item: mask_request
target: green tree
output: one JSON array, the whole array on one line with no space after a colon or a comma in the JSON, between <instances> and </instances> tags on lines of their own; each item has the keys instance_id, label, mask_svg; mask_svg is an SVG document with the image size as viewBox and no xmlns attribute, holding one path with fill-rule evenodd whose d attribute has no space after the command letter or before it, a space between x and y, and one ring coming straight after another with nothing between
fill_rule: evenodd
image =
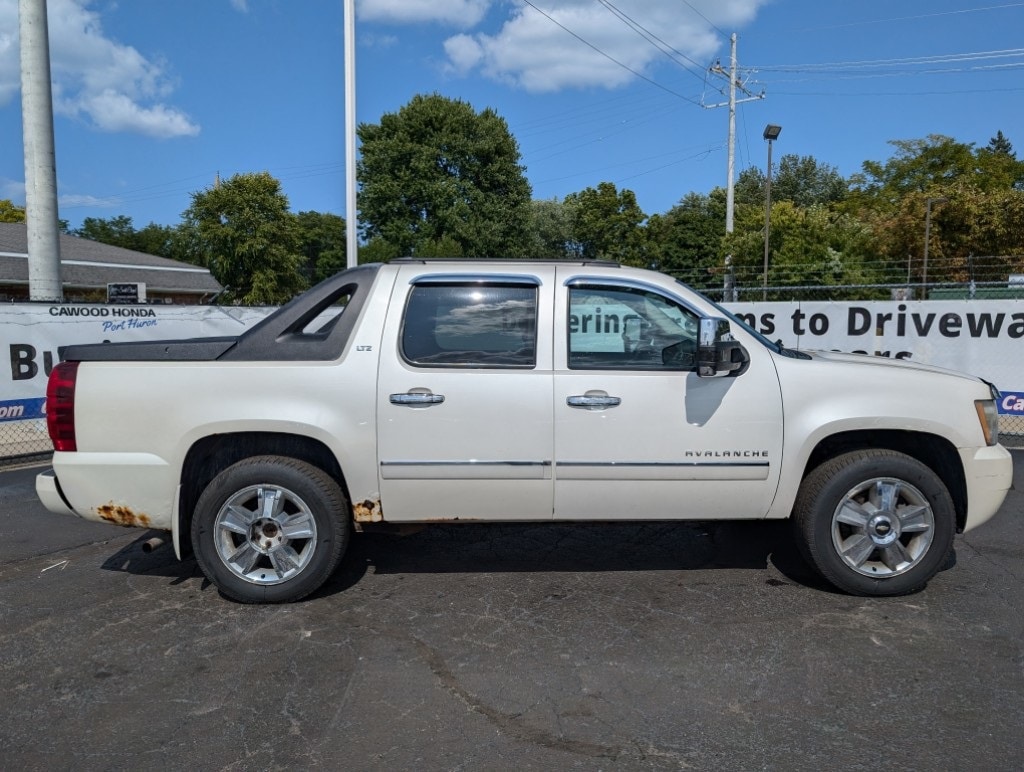
<instances>
[{"instance_id":1,"label":"green tree","mask_svg":"<svg viewBox=\"0 0 1024 772\"><path fill-rule=\"evenodd\" d=\"M871 232L869 227L851 216L820 205L800 208L788 200L772 205L767 286L840 285L875 283L884 277L876 273L877 264L871 261ZM732 254L739 287L759 287L764 283L764 207L741 206L737 208L735 232L724 240L725 246ZM841 291L833 297L842 297Z\"/></svg>"},{"instance_id":2,"label":"green tree","mask_svg":"<svg viewBox=\"0 0 1024 772\"><path fill-rule=\"evenodd\" d=\"M88 239L96 242L129 249L136 249L136 233L131 216L120 215L109 219L88 217L83 220L81 227L73 231L73 235Z\"/></svg>"},{"instance_id":3,"label":"green tree","mask_svg":"<svg viewBox=\"0 0 1024 772\"><path fill-rule=\"evenodd\" d=\"M25 222L25 208L14 205L9 199L4 199L0 201L0 222L13 223Z\"/></svg>"},{"instance_id":4,"label":"green tree","mask_svg":"<svg viewBox=\"0 0 1024 772\"><path fill-rule=\"evenodd\" d=\"M917 194L905 196L894 211L867 213L873 234L873 250L880 260L889 265L895 281L905 280L909 274L912 282L920 282L926 273L928 282L964 282L973 278L1005 281L1009 273L1019 273L1024 267L1024 191L1009 189L981 191L966 181L945 187L940 201L933 195L928 227L929 243L927 272L924 265L924 245L928 194ZM1000 257L996 265L989 263L992 274L976 277L972 275L971 255Z\"/></svg>"},{"instance_id":5,"label":"green tree","mask_svg":"<svg viewBox=\"0 0 1024 772\"><path fill-rule=\"evenodd\" d=\"M359 246L358 253L358 262L361 264L370 263L385 262L402 256L398 247L388 242L384 239L379 237L371 239L367 242Z\"/></svg>"},{"instance_id":6,"label":"green tree","mask_svg":"<svg viewBox=\"0 0 1024 772\"><path fill-rule=\"evenodd\" d=\"M836 203L846 199L849 184L834 167L818 161L812 156L801 156L794 154L782 155L777 167L773 171L771 196L773 201L789 201L800 207ZM766 197L766 176L758 167L749 167L740 173L735 188L736 203L753 205L764 204Z\"/></svg>"},{"instance_id":7,"label":"green tree","mask_svg":"<svg viewBox=\"0 0 1024 772\"><path fill-rule=\"evenodd\" d=\"M891 142L897 151L885 162L865 161L862 173L852 179L853 190L844 208L871 226L874 253L887 267L892 280L920 281L927 273L927 282L966 281L972 273L970 255L999 256L1020 255L1024 245L1024 222L1020 220L1021 198L1024 194L1024 165L1017 160L1011 144L1000 130L983 149L939 135L930 135L927 139ZM924 265L926 219L929 238L927 272ZM1012 256L1004 261L1007 272L1014 272ZM1003 274L987 278L1005 280Z\"/></svg>"},{"instance_id":8,"label":"green tree","mask_svg":"<svg viewBox=\"0 0 1024 772\"><path fill-rule=\"evenodd\" d=\"M988 146L977 151L979 170L993 183L988 189L1014 188L1018 190L1024 189L1024 163L1018 160L1011 143L999 130L996 136L990 140Z\"/></svg>"},{"instance_id":9,"label":"green tree","mask_svg":"<svg viewBox=\"0 0 1024 772\"><path fill-rule=\"evenodd\" d=\"M528 256L532 258L547 259L564 259L572 256L572 227L570 207L554 198L549 200L534 200L531 204L531 212Z\"/></svg>"},{"instance_id":10,"label":"green tree","mask_svg":"<svg viewBox=\"0 0 1024 772\"><path fill-rule=\"evenodd\" d=\"M600 259L613 260L625 264L644 267L650 263L645 232L642 226L647 217L637 203L634 192L625 188L620 192L612 182L600 182L596 188L587 188L580 192L568 195L565 202L570 208L573 240L578 244L579 254L585 259Z\"/></svg>"},{"instance_id":11,"label":"green tree","mask_svg":"<svg viewBox=\"0 0 1024 772\"><path fill-rule=\"evenodd\" d=\"M307 285L301 271L303 260L297 245L295 219L288 209L288 200L282 192L278 181L266 172L236 175L214 187L192 194L192 204L183 214L183 225L188 231L186 238L188 252L192 262L208 267L213 275L225 288L223 299L227 302L250 304L276 304L285 302Z\"/></svg>"},{"instance_id":12,"label":"green tree","mask_svg":"<svg viewBox=\"0 0 1024 772\"><path fill-rule=\"evenodd\" d=\"M659 270L670 274L699 289L706 289L720 285L723 255L722 240L725 234L726 190L716 187L709 195L690 193L664 215L653 215L647 222L647 238L652 264Z\"/></svg>"},{"instance_id":13,"label":"green tree","mask_svg":"<svg viewBox=\"0 0 1024 772\"><path fill-rule=\"evenodd\" d=\"M383 114L380 124L360 124L358 134L362 144L357 176L361 186L359 202L365 237L383 239L404 254L415 255L450 244L458 244L462 254L472 256L525 256L527 246L530 211L530 188L520 162L520 151L504 120L489 108L477 113L468 103L436 95L416 96L396 113Z\"/></svg>"},{"instance_id":14,"label":"green tree","mask_svg":"<svg viewBox=\"0 0 1024 772\"><path fill-rule=\"evenodd\" d=\"M896 140L889 143L897 149L887 162L865 161L862 165L862 172L851 177L852 194L851 199L856 206L867 206L879 211L893 211L899 208L901 200L912 194L940 195L944 188L959 181L971 182L982 190L1000 186L995 181L987 178L981 170L972 144L961 143L942 135L930 135L926 139L908 140Z\"/></svg>"},{"instance_id":15,"label":"green tree","mask_svg":"<svg viewBox=\"0 0 1024 772\"><path fill-rule=\"evenodd\" d=\"M175 226L160 225L152 222L135 232L134 249L145 253L179 260L183 259L180 245L179 228Z\"/></svg>"},{"instance_id":16,"label":"green tree","mask_svg":"<svg viewBox=\"0 0 1024 772\"><path fill-rule=\"evenodd\" d=\"M343 218L335 214L306 211L296 214L296 228L297 248L303 259L302 273L308 283L318 282L347 267L347 251L345 222Z\"/></svg>"},{"instance_id":17,"label":"green tree","mask_svg":"<svg viewBox=\"0 0 1024 772\"><path fill-rule=\"evenodd\" d=\"M120 215L108 219L87 217L79 228L71 231L73 235L101 243L154 255L175 259L182 258L178 247L177 228L151 223L139 230L135 229L131 216Z\"/></svg>"}]
</instances>

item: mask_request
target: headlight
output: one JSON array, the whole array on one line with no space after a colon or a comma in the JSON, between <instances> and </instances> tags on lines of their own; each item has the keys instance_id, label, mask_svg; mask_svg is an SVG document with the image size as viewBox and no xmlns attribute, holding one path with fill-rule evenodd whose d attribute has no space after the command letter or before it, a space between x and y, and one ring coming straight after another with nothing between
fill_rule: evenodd
<instances>
[{"instance_id":1,"label":"headlight","mask_svg":"<svg viewBox=\"0 0 1024 772\"><path fill-rule=\"evenodd\" d=\"M975 405L977 413L985 439L987 445L992 446L997 444L999 440L998 433L998 427L999 419L995 400L976 400Z\"/></svg>"}]
</instances>

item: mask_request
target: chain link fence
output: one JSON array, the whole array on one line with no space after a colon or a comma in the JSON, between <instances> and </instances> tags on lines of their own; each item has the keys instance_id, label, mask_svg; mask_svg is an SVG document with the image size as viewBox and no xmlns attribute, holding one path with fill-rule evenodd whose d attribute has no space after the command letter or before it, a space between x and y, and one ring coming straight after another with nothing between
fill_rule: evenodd
<instances>
[{"instance_id":1,"label":"chain link fence","mask_svg":"<svg viewBox=\"0 0 1024 772\"><path fill-rule=\"evenodd\" d=\"M0 419L0 467L15 465L40 459L52 452L52 444L49 438L45 419L18 420L16 414L12 416ZM4 416L4 408L0 408L0 416Z\"/></svg>"}]
</instances>

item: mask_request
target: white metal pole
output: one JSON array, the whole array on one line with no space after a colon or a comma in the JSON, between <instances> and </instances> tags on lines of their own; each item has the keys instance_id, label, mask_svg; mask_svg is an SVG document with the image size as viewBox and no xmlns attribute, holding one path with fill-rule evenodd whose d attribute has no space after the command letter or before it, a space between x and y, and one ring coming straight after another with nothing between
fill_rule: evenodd
<instances>
[{"instance_id":1,"label":"white metal pole","mask_svg":"<svg viewBox=\"0 0 1024 772\"><path fill-rule=\"evenodd\" d=\"M20 48L24 158L26 193L26 215L30 300L60 302L62 298L55 152L46 0L19 0Z\"/></svg>"},{"instance_id":2,"label":"white metal pole","mask_svg":"<svg viewBox=\"0 0 1024 772\"><path fill-rule=\"evenodd\" d=\"M358 221L356 171L356 91L355 68L355 0L344 0L345 95L345 107L346 217L347 267L352 268L358 264Z\"/></svg>"}]
</instances>

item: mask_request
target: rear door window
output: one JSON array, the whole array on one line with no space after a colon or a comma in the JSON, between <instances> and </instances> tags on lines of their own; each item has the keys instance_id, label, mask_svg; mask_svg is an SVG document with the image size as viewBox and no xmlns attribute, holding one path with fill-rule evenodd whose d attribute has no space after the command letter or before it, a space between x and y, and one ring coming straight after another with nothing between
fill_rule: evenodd
<instances>
[{"instance_id":1,"label":"rear door window","mask_svg":"<svg viewBox=\"0 0 1024 772\"><path fill-rule=\"evenodd\" d=\"M508 368L533 368L536 364L536 345L538 290L533 282L470 282L448 281L419 283L413 287L407 301L401 337L401 353L406 362L415 366L428 367Z\"/></svg>"}]
</instances>

